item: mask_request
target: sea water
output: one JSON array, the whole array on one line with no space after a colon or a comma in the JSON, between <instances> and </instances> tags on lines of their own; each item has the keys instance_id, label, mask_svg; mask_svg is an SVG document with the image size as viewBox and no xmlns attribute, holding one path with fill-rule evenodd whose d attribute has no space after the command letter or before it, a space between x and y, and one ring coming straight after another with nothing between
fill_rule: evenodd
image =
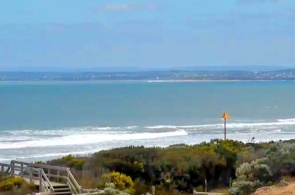
<instances>
[{"instance_id":1,"label":"sea water","mask_svg":"<svg viewBox=\"0 0 295 195\"><path fill-rule=\"evenodd\" d=\"M165 82L143 81L102 81L100 82L0 82L0 161L8 161L14 159L27 161L44 160L60 157L68 154L85 155L101 150L132 145L156 146L165 147L177 143L193 144L223 138L223 121L220 116L227 111L231 117L228 121L227 128L227 138L246 142L253 141L258 142L291 139L295 138L295 82L291 81L219 81L197 82Z\"/></svg>"}]
</instances>

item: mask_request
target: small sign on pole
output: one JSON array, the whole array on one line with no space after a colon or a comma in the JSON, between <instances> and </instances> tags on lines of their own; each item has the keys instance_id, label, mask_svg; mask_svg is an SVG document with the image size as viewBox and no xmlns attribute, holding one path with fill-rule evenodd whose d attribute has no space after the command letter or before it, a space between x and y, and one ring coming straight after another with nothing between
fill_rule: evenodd
<instances>
[{"instance_id":1,"label":"small sign on pole","mask_svg":"<svg viewBox=\"0 0 295 195\"><path fill-rule=\"evenodd\" d=\"M227 119L231 118L230 117L225 111L222 116L222 117L224 120L224 140L226 140L226 125Z\"/></svg>"}]
</instances>

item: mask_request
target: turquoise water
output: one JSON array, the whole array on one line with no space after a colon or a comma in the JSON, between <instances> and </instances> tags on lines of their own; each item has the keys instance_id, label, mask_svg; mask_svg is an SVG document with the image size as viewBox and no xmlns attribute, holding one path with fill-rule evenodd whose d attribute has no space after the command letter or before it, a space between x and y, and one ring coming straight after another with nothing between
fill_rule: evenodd
<instances>
[{"instance_id":1,"label":"turquoise water","mask_svg":"<svg viewBox=\"0 0 295 195\"><path fill-rule=\"evenodd\" d=\"M80 154L86 154L99 150L128 145L165 146L177 143L184 143L193 144L216 138L222 138L222 121L220 117L225 110L233 117L228 122L228 138L247 142L253 137L258 141L263 141L295 138L295 81L251 81L229 82L130 82L119 81L117 82L0 82L0 160L16 159L33 160L48 159L71 153Z\"/></svg>"}]
</instances>

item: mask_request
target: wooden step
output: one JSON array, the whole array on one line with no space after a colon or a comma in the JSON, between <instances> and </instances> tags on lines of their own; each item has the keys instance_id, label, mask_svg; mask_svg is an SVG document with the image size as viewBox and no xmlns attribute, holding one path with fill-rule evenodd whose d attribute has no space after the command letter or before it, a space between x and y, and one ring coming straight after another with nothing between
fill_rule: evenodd
<instances>
[{"instance_id":1,"label":"wooden step","mask_svg":"<svg viewBox=\"0 0 295 195\"><path fill-rule=\"evenodd\" d=\"M54 192L53 195L72 195L72 193L70 192Z\"/></svg>"},{"instance_id":2,"label":"wooden step","mask_svg":"<svg viewBox=\"0 0 295 195\"><path fill-rule=\"evenodd\" d=\"M53 186L54 188L54 193L52 194L57 195L62 195L60 194L65 195L72 195L71 189L70 189L68 185L64 184L60 184L60 185Z\"/></svg>"},{"instance_id":3,"label":"wooden step","mask_svg":"<svg viewBox=\"0 0 295 195\"><path fill-rule=\"evenodd\" d=\"M55 191L71 191L70 188L54 188Z\"/></svg>"}]
</instances>

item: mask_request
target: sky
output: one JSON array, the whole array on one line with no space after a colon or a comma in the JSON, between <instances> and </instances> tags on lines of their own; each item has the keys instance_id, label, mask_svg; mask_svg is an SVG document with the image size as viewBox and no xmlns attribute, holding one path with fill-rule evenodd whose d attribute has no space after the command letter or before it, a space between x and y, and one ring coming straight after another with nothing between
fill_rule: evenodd
<instances>
[{"instance_id":1,"label":"sky","mask_svg":"<svg viewBox=\"0 0 295 195\"><path fill-rule=\"evenodd\" d=\"M57 0L0 0L0 70L13 70L30 68L34 67L40 70L48 68L71 69L78 69L100 67L146 67L150 68L161 67L222 66L295 66L295 0L155 0Z\"/></svg>"}]
</instances>

